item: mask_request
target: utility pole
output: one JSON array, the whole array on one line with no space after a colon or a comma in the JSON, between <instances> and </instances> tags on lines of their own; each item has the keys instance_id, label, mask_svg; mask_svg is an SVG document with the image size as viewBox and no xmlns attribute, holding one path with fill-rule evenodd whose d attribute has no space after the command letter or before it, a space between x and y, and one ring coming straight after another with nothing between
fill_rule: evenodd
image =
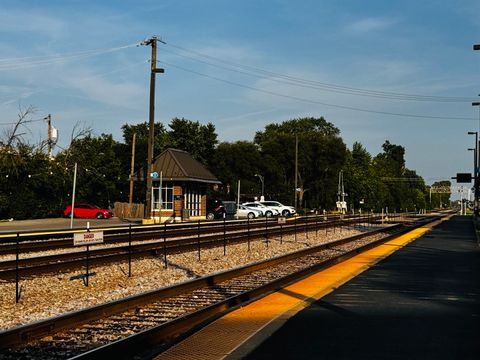
<instances>
[{"instance_id":1,"label":"utility pole","mask_svg":"<svg viewBox=\"0 0 480 360\"><path fill-rule=\"evenodd\" d=\"M52 145L53 143L52 134L51 115L52 114L48 114L48 116L43 119L47 120L48 128L48 138L47 143L48 151L48 155L49 161L52 157Z\"/></svg>"},{"instance_id":2,"label":"utility pole","mask_svg":"<svg viewBox=\"0 0 480 360\"><path fill-rule=\"evenodd\" d=\"M164 43L155 36L142 42L141 45L151 46L151 65L150 88L149 120L148 152L147 153L147 167L146 198L145 218L151 218L152 194L152 177L151 177L154 154L154 121L155 99L155 81L157 73L164 73L164 69L156 67L156 63L157 41Z\"/></svg>"},{"instance_id":3,"label":"utility pole","mask_svg":"<svg viewBox=\"0 0 480 360\"><path fill-rule=\"evenodd\" d=\"M295 195L294 206L295 210L297 207L297 203L298 193L297 188L298 190L298 136L299 135L295 134Z\"/></svg>"},{"instance_id":4,"label":"utility pole","mask_svg":"<svg viewBox=\"0 0 480 360\"><path fill-rule=\"evenodd\" d=\"M131 164L130 182L129 203L129 216L131 216L131 210L133 198L133 181L134 171L135 153L135 149L136 133L134 133L133 136L132 145Z\"/></svg>"},{"instance_id":5,"label":"utility pole","mask_svg":"<svg viewBox=\"0 0 480 360\"><path fill-rule=\"evenodd\" d=\"M337 194L337 200L338 198L337 207L340 205L340 209L342 214L345 214L346 207L345 204L345 196L343 178L343 170L340 170L339 174L339 178ZM352 204L352 210L353 208L353 202Z\"/></svg>"}]
</instances>

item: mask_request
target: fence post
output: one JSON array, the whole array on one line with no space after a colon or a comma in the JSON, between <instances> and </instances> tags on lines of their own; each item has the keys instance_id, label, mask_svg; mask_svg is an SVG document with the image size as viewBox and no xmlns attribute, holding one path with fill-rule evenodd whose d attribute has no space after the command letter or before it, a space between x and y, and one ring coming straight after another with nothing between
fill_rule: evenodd
<instances>
[{"instance_id":1,"label":"fence post","mask_svg":"<svg viewBox=\"0 0 480 360\"><path fill-rule=\"evenodd\" d=\"M227 214L223 213L223 237L224 253L224 257L226 254L226 215Z\"/></svg>"},{"instance_id":2,"label":"fence post","mask_svg":"<svg viewBox=\"0 0 480 360\"><path fill-rule=\"evenodd\" d=\"M294 239L296 243L297 240L297 217L295 217L294 222Z\"/></svg>"},{"instance_id":3,"label":"fence post","mask_svg":"<svg viewBox=\"0 0 480 360\"><path fill-rule=\"evenodd\" d=\"M201 258L201 253L200 236L200 220L198 220L197 235L198 252L198 259L200 262Z\"/></svg>"},{"instance_id":4,"label":"fence post","mask_svg":"<svg viewBox=\"0 0 480 360\"><path fill-rule=\"evenodd\" d=\"M283 242L283 227L281 222L280 224L280 244L284 243Z\"/></svg>"},{"instance_id":5,"label":"fence post","mask_svg":"<svg viewBox=\"0 0 480 360\"><path fill-rule=\"evenodd\" d=\"M168 265L167 261L167 257L166 240L166 234L167 224L168 223L164 222L164 266L166 270Z\"/></svg>"},{"instance_id":6,"label":"fence post","mask_svg":"<svg viewBox=\"0 0 480 360\"><path fill-rule=\"evenodd\" d=\"M129 242L128 261L129 269L128 276L131 277L131 263L132 253L131 255L132 249L131 245L132 235L132 226L133 225L129 224Z\"/></svg>"},{"instance_id":7,"label":"fence post","mask_svg":"<svg viewBox=\"0 0 480 360\"><path fill-rule=\"evenodd\" d=\"M325 235L328 235L328 227L327 223L328 219L327 214L326 216L325 211L324 213L325 231Z\"/></svg>"},{"instance_id":8,"label":"fence post","mask_svg":"<svg viewBox=\"0 0 480 360\"><path fill-rule=\"evenodd\" d=\"M308 238L308 217L306 212L306 208L304 211L305 221L305 234L307 240Z\"/></svg>"},{"instance_id":9,"label":"fence post","mask_svg":"<svg viewBox=\"0 0 480 360\"><path fill-rule=\"evenodd\" d=\"M89 287L89 245L87 245L86 248L86 253L87 251L86 258L86 279L85 286Z\"/></svg>"},{"instance_id":10,"label":"fence post","mask_svg":"<svg viewBox=\"0 0 480 360\"><path fill-rule=\"evenodd\" d=\"M250 251L250 220L247 216L247 237L248 251Z\"/></svg>"},{"instance_id":11,"label":"fence post","mask_svg":"<svg viewBox=\"0 0 480 360\"><path fill-rule=\"evenodd\" d=\"M16 244L16 270L15 274L16 284L16 303L19 303L20 297L19 275L19 238L20 236L18 232L17 231Z\"/></svg>"},{"instance_id":12,"label":"fence post","mask_svg":"<svg viewBox=\"0 0 480 360\"><path fill-rule=\"evenodd\" d=\"M265 238L267 249L269 244L268 243L268 218L269 217L265 216Z\"/></svg>"}]
</instances>

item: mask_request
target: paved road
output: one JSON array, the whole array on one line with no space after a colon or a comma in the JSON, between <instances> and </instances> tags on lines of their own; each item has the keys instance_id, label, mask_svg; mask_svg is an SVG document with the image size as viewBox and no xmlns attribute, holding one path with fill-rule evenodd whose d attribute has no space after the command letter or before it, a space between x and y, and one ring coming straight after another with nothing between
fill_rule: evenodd
<instances>
[{"instance_id":1,"label":"paved road","mask_svg":"<svg viewBox=\"0 0 480 360\"><path fill-rule=\"evenodd\" d=\"M246 359L449 359L480 359L480 250L474 232L471 218L456 216L392 255L291 318L276 332L252 352Z\"/></svg>"},{"instance_id":2,"label":"paved road","mask_svg":"<svg viewBox=\"0 0 480 360\"><path fill-rule=\"evenodd\" d=\"M52 218L48 219L23 220L5 221L0 221L0 233L25 232L47 230L63 230L70 229L70 218ZM131 223L133 224L137 224L137 222L123 221L120 219L115 217L108 219L85 219L73 218L73 229L87 228L87 222L89 222L91 228L100 227L110 227L127 225Z\"/></svg>"}]
</instances>

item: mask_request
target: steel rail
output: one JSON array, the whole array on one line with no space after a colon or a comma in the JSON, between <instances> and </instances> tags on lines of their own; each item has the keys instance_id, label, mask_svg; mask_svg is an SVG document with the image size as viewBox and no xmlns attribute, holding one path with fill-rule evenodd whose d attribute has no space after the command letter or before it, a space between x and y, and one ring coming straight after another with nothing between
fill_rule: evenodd
<instances>
[{"instance_id":1,"label":"steel rail","mask_svg":"<svg viewBox=\"0 0 480 360\"><path fill-rule=\"evenodd\" d=\"M78 229L72 230L68 230L29 232L24 231L14 232L9 232L0 236L0 255L14 254L16 250L17 240L19 243L19 247L21 252L41 251L68 247L72 247L72 239L74 233L81 233L86 231L86 229ZM140 240L148 238L149 234L164 230L165 224L149 225L121 226L107 228L103 227L91 228L90 231L104 231L105 240L111 243L118 243L131 234L133 240ZM189 222L191 223L173 224L167 224L167 238L173 237L184 236L188 234L195 235L198 233L198 222ZM216 228L220 230L223 226L223 221L201 221L201 227L199 231L207 233ZM342 220L367 219L374 221L380 219L380 215L372 216L367 216L363 215L362 217L354 216L345 216ZM246 224L248 220L228 220L225 225L231 228L238 226L240 228ZM252 227L261 227L265 220L263 219L254 219L248 221ZM339 219L341 215L329 215L328 221L335 221ZM323 219L322 215L306 216L309 218ZM306 217L300 217L290 217L288 221L292 221L296 218L300 221ZM276 218L270 218L269 222L276 221Z\"/></svg>"},{"instance_id":2,"label":"steel rail","mask_svg":"<svg viewBox=\"0 0 480 360\"><path fill-rule=\"evenodd\" d=\"M0 348L3 348L20 344L25 341L30 341L71 327L80 325L90 321L99 319L120 312L126 311L136 306L170 297L196 289L203 287L207 287L229 279L278 264L314 252L361 238L367 236L371 236L372 233L359 234L355 236L308 248L292 253L287 254L230 270L224 271L157 290L133 296L75 312L63 315L46 320L0 332ZM378 229L375 233L382 232ZM400 225L394 226L391 229Z\"/></svg>"},{"instance_id":3,"label":"steel rail","mask_svg":"<svg viewBox=\"0 0 480 360\"><path fill-rule=\"evenodd\" d=\"M94 320L100 319L148 303L203 287L208 287L229 279L261 269L268 268L277 264L342 244L371 235L372 233L360 234L353 237L339 240L309 248L253 264L222 272L161 289L119 300L46 320L0 332L0 348L6 348L32 340ZM159 338L158 334L164 332L166 327L172 327L167 333L176 332L180 325L173 325L172 321L163 326L147 331L156 335L148 335L147 339ZM280 285L276 284L267 286L258 293L253 292L235 297L244 301L250 301L266 291L272 291ZM146 333L142 331L142 335L130 337L117 343L120 348L125 344L131 344L131 341L145 343ZM203 313L212 311L207 309L195 315L187 315L187 321L194 321L188 327L205 321ZM232 298L225 301L223 305L219 304L215 308L221 307L224 311L226 305L237 306L239 302ZM121 350L114 350L116 345L113 347L109 346L103 347L98 351L123 351ZM427 219L415 226L421 226L432 219ZM401 225L390 227L390 230L401 226ZM161 338L166 339L172 335L168 335ZM404 227L407 231L413 227ZM177 324L181 320L174 320ZM354 250L352 254L360 251Z\"/></svg>"},{"instance_id":4,"label":"steel rail","mask_svg":"<svg viewBox=\"0 0 480 360\"><path fill-rule=\"evenodd\" d=\"M198 248L199 246L204 249L216 246L221 242L226 240L230 244L245 242L249 239L256 239L265 236L264 220L261 226L253 229L235 228L226 234L220 234L171 240L165 242L161 236L163 232L155 235L160 240L139 244L125 245L126 239L121 246L95 249L90 249L88 256L90 265L100 265L113 262L124 261L129 256L136 258L155 255L162 251L168 254L183 252ZM16 260L0 261L0 279L12 280L17 274L22 277L41 274L60 270L76 268L84 266L87 255L85 251L77 251L67 253L23 258L18 261L18 271ZM273 237L283 234L290 234L296 232L316 230L331 226L339 225L339 221L319 222L313 220L305 223L302 228L292 223L282 226L273 221L267 230L268 236ZM351 224L352 219L343 219L340 225L345 226ZM228 239L224 238L228 234Z\"/></svg>"}]
</instances>

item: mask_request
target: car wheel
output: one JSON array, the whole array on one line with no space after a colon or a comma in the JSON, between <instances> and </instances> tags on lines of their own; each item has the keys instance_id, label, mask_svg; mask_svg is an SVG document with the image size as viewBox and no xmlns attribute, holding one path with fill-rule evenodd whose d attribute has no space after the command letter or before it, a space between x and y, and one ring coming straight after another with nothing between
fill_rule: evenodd
<instances>
[{"instance_id":1,"label":"car wheel","mask_svg":"<svg viewBox=\"0 0 480 360\"><path fill-rule=\"evenodd\" d=\"M266 217L272 217L273 216L273 212L271 211L267 211L265 214Z\"/></svg>"},{"instance_id":2,"label":"car wheel","mask_svg":"<svg viewBox=\"0 0 480 360\"><path fill-rule=\"evenodd\" d=\"M254 219L255 218L255 214L253 212L249 212L247 216L249 220L250 219Z\"/></svg>"},{"instance_id":3,"label":"car wheel","mask_svg":"<svg viewBox=\"0 0 480 360\"><path fill-rule=\"evenodd\" d=\"M282 216L287 217L291 214L290 213L288 210L283 210L282 212Z\"/></svg>"},{"instance_id":4,"label":"car wheel","mask_svg":"<svg viewBox=\"0 0 480 360\"><path fill-rule=\"evenodd\" d=\"M66 216L66 218L70 218L71 216L71 212L69 212Z\"/></svg>"},{"instance_id":5,"label":"car wheel","mask_svg":"<svg viewBox=\"0 0 480 360\"><path fill-rule=\"evenodd\" d=\"M99 219L103 219L104 217L105 216L101 213L97 213L99 214L96 214L96 218Z\"/></svg>"},{"instance_id":6,"label":"car wheel","mask_svg":"<svg viewBox=\"0 0 480 360\"><path fill-rule=\"evenodd\" d=\"M213 213L208 213L206 217L208 221L209 220L214 220L215 216Z\"/></svg>"}]
</instances>

